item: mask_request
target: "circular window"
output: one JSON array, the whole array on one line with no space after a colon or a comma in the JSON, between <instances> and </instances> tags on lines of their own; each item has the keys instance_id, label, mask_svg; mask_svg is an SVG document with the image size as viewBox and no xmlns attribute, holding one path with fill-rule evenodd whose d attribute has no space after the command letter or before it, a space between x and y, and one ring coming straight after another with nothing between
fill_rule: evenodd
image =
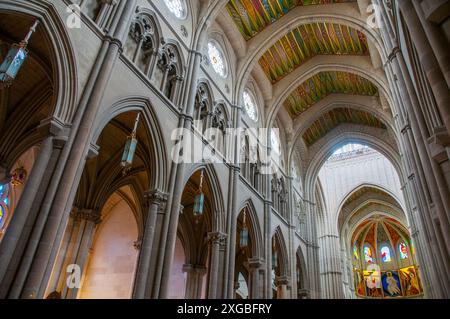
<instances>
[{"instance_id":1,"label":"circular window","mask_svg":"<svg viewBox=\"0 0 450 319\"><path fill-rule=\"evenodd\" d=\"M247 90L245 90L243 94L243 99L244 105L246 112L250 119L251 119L256 122L258 118L258 114L256 104L254 99L251 93Z\"/></svg>"},{"instance_id":2,"label":"circular window","mask_svg":"<svg viewBox=\"0 0 450 319\"><path fill-rule=\"evenodd\" d=\"M222 51L218 45L214 42L210 41L208 44L208 54L210 62L215 72L221 76L221 77L225 78L227 74L227 70L226 65Z\"/></svg>"},{"instance_id":3,"label":"circular window","mask_svg":"<svg viewBox=\"0 0 450 319\"><path fill-rule=\"evenodd\" d=\"M185 18L186 14L186 10L185 1L183 0L164 0L166 5L171 12L179 19L181 19Z\"/></svg>"}]
</instances>

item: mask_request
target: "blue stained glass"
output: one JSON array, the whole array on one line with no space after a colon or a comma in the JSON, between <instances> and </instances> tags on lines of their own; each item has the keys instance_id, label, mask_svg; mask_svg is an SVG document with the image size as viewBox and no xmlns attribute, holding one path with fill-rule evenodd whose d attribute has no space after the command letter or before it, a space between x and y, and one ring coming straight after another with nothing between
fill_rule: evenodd
<instances>
[{"instance_id":1,"label":"blue stained glass","mask_svg":"<svg viewBox=\"0 0 450 319\"><path fill-rule=\"evenodd\" d=\"M5 210L3 206L1 204L0 206L0 229L3 225L3 221L5 214Z\"/></svg>"}]
</instances>

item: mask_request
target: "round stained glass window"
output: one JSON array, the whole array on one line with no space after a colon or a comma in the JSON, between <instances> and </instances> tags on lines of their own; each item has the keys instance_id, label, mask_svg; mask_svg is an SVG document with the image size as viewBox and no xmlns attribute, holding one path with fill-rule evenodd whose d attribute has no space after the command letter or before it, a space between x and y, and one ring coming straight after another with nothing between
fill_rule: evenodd
<instances>
[{"instance_id":1,"label":"round stained glass window","mask_svg":"<svg viewBox=\"0 0 450 319\"><path fill-rule=\"evenodd\" d=\"M177 18L182 19L185 17L186 13L185 4L184 0L164 0L166 5L168 8Z\"/></svg>"},{"instance_id":2,"label":"round stained glass window","mask_svg":"<svg viewBox=\"0 0 450 319\"><path fill-rule=\"evenodd\" d=\"M216 43L210 41L208 44L208 54L210 62L215 72L224 78L227 76L227 70L225 61L223 56L222 51Z\"/></svg>"},{"instance_id":3,"label":"round stained glass window","mask_svg":"<svg viewBox=\"0 0 450 319\"><path fill-rule=\"evenodd\" d=\"M249 91L247 90L245 90L243 94L243 99L244 105L246 112L250 119L251 119L256 122L258 118L258 114L256 105L253 97Z\"/></svg>"}]
</instances>

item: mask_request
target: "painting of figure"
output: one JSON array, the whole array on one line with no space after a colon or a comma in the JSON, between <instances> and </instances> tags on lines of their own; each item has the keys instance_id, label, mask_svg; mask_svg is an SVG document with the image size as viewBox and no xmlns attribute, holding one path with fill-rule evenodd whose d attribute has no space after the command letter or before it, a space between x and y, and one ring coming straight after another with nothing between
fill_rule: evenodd
<instances>
[{"instance_id":1,"label":"painting of figure","mask_svg":"<svg viewBox=\"0 0 450 319\"><path fill-rule=\"evenodd\" d=\"M399 277L397 272L393 271L382 272L382 284L384 295L387 297L398 297L402 295L401 287Z\"/></svg>"},{"instance_id":2,"label":"painting of figure","mask_svg":"<svg viewBox=\"0 0 450 319\"><path fill-rule=\"evenodd\" d=\"M416 270L412 267L408 267L400 270L400 277L402 285L404 292L404 296L413 296L418 295L421 293L421 289L419 279Z\"/></svg>"},{"instance_id":3,"label":"painting of figure","mask_svg":"<svg viewBox=\"0 0 450 319\"><path fill-rule=\"evenodd\" d=\"M361 271L355 270L354 273L355 283L355 287L357 295L361 296L365 296L365 286L363 276Z\"/></svg>"}]
</instances>

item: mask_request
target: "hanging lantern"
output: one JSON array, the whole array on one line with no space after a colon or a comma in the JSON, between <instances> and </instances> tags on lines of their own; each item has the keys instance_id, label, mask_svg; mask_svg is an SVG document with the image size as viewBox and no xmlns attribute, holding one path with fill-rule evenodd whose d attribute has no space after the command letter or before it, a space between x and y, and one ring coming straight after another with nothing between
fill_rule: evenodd
<instances>
[{"instance_id":1,"label":"hanging lantern","mask_svg":"<svg viewBox=\"0 0 450 319\"><path fill-rule=\"evenodd\" d=\"M275 243L274 239L273 241L273 245L272 256L272 268L274 269L278 267L278 259Z\"/></svg>"},{"instance_id":2,"label":"hanging lantern","mask_svg":"<svg viewBox=\"0 0 450 319\"><path fill-rule=\"evenodd\" d=\"M194 199L194 205L193 212L195 216L200 216L203 214L204 204L204 195L202 191L203 179L204 175L203 174L203 169L201 172L199 188L198 192Z\"/></svg>"},{"instance_id":3,"label":"hanging lantern","mask_svg":"<svg viewBox=\"0 0 450 319\"><path fill-rule=\"evenodd\" d=\"M20 166L14 170L11 175L11 183L14 187L15 186L23 185L27 177L27 172L23 166Z\"/></svg>"},{"instance_id":4,"label":"hanging lantern","mask_svg":"<svg viewBox=\"0 0 450 319\"><path fill-rule=\"evenodd\" d=\"M11 85L13 81L16 77L20 69L27 57L28 53L27 46L30 39L32 35L36 30L39 21L37 19L30 29L25 39L18 44L13 44L8 53L5 59L0 67L0 88L7 87Z\"/></svg>"},{"instance_id":5,"label":"hanging lantern","mask_svg":"<svg viewBox=\"0 0 450 319\"><path fill-rule=\"evenodd\" d=\"M140 113L138 113L135 122L133 130L131 135L127 137L126 143L124 149L124 150L121 161L121 165L123 169L124 174L126 174L131 168L133 162L134 156L138 142L136 137L137 133L137 130L140 118Z\"/></svg>"},{"instance_id":6,"label":"hanging lantern","mask_svg":"<svg viewBox=\"0 0 450 319\"><path fill-rule=\"evenodd\" d=\"M242 248L246 248L248 244L248 230L246 224L246 210L244 210L243 217L243 224L242 228L240 232L240 247Z\"/></svg>"}]
</instances>

